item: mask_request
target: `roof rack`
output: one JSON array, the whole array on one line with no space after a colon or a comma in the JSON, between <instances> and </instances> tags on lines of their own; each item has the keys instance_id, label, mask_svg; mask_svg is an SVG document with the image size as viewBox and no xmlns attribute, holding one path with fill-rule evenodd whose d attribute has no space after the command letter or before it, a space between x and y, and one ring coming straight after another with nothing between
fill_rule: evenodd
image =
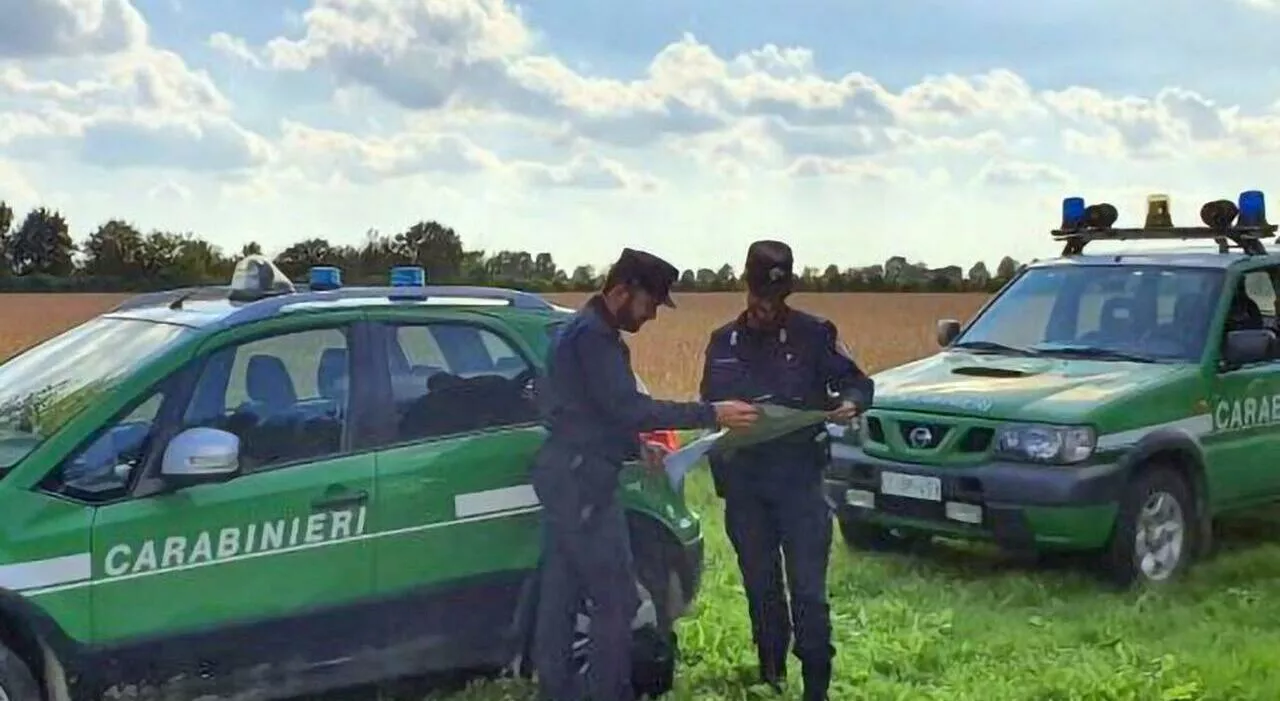
<instances>
[{"instance_id":1,"label":"roof rack","mask_svg":"<svg viewBox=\"0 0 1280 701\"><path fill-rule=\"evenodd\" d=\"M347 300L358 304L361 300L389 300L403 302L427 301L442 298L458 300L458 306L467 306L466 299L496 301L517 309L549 311L555 309L555 305L537 294L504 288L472 286L425 285L421 286L351 287L325 291L303 291L268 297L247 305L230 314L223 322L227 325L237 325L273 316L287 307L305 308L306 305L340 303Z\"/></svg>"},{"instance_id":2,"label":"roof rack","mask_svg":"<svg viewBox=\"0 0 1280 701\"><path fill-rule=\"evenodd\" d=\"M1219 253L1228 253L1232 244L1248 255L1263 255L1267 253L1261 238L1276 236L1277 225L1258 226L1221 229L1202 227L1131 228L1068 230L1055 229L1052 233L1054 240L1065 241L1062 253L1063 257L1080 255L1089 243L1096 241L1163 240L1213 240L1217 242Z\"/></svg>"},{"instance_id":3,"label":"roof rack","mask_svg":"<svg viewBox=\"0 0 1280 701\"><path fill-rule=\"evenodd\" d=\"M164 304L169 305L190 299L225 299L230 289L226 286L194 286L154 292L142 293L129 297L110 309L108 313L114 313L146 307L152 307Z\"/></svg>"},{"instance_id":4,"label":"roof rack","mask_svg":"<svg viewBox=\"0 0 1280 701\"><path fill-rule=\"evenodd\" d=\"M1087 206L1082 197L1067 197L1062 202L1062 226L1052 231L1053 239L1065 242L1062 257L1080 255L1088 243L1099 240L1215 240L1220 253L1227 253L1232 243L1248 255L1264 255L1268 253L1260 240L1265 236L1275 236L1279 227L1266 222L1264 197L1261 191L1251 190L1240 193L1238 203L1227 200L1217 200L1205 203L1200 210L1200 217L1206 226L1188 227L1174 226L1169 209L1169 198L1161 193L1148 196L1145 225L1140 228L1112 228L1118 216L1116 207L1106 202Z\"/></svg>"}]
</instances>

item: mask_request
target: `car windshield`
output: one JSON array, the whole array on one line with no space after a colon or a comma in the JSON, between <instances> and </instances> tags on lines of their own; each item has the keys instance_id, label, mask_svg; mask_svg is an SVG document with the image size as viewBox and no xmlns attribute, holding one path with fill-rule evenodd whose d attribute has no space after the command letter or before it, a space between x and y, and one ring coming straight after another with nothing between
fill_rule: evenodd
<instances>
[{"instance_id":1,"label":"car windshield","mask_svg":"<svg viewBox=\"0 0 1280 701\"><path fill-rule=\"evenodd\" d=\"M186 327L155 322L98 317L45 341L0 364L0 468L11 468L91 401L165 349L171 347L191 331Z\"/></svg>"},{"instance_id":2,"label":"car windshield","mask_svg":"<svg viewBox=\"0 0 1280 701\"><path fill-rule=\"evenodd\" d=\"M952 345L972 351L1018 355L1041 355L1149 362L1196 362L1201 356L1224 276L1223 270L1166 266L1072 266L1030 268L990 305Z\"/></svg>"}]
</instances>

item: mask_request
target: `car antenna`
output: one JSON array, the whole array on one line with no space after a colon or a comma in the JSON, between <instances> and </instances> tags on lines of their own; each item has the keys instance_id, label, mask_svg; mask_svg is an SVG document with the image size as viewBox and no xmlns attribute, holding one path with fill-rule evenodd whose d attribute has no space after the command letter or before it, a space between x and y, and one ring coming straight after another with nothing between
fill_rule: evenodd
<instances>
[{"instance_id":1,"label":"car antenna","mask_svg":"<svg viewBox=\"0 0 1280 701\"><path fill-rule=\"evenodd\" d=\"M178 310L182 308L183 302L194 295L198 291L193 289L185 292L168 305L170 310Z\"/></svg>"}]
</instances>

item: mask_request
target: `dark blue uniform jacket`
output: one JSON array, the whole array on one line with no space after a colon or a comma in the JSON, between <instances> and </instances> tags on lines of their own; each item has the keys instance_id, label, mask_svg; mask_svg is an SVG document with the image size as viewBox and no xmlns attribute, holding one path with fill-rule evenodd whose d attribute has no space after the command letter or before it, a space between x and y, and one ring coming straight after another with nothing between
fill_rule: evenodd
<instances>
[{"instance_id":1,"label":"dark blue uniform jacket","mask_svg":"<svg viewBox=\"0 0 1280 701\"><path fill-rule=\"evenodd\" d=\"M640 391L631 363L629 349L599 296L592 298L561 330L549 353L547 378L541 392L544 420L550 432L549 441L582 453L586 457L616 464L638 457L640 433L661 429L713 428L717 425L714 408L710 404L657 400Z\"/></svg>"},{"instance_id":2,"label":"dark blue uniform jacket","mask_svg":"<svg viewBox=\"0 0 1280 701\"><path fill-rule=\"evenodd\" d=\"M874 399L874 383L855 363L838 339L838 331L830 321L790 308L777 329L759 330L746 326L745 314L714 331L709 338L701 386L702 399L711 402L733 399L779 405L802 410L832 410L844 399L851 399L866 409ZM735 451L727 457L713 456L712 465L717 488L722 494L727 480L784 483L794 479L805 483L819 477L829 451L822 424L788 434L770 442Z\"/></svg>"}]
</instances>

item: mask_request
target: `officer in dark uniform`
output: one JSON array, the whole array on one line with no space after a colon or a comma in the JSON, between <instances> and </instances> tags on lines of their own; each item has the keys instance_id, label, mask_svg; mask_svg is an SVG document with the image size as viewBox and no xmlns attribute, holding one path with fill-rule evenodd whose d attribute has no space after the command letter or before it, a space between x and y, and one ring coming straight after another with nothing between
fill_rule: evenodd
<instances>
[{"instance_id":1,"label":"officer in dark uniform","mask_svg":"<svg viewBox=\"0 0 1280 701\"><path fill-rule=\"evenodd\" d=\"M533 658L544 700L573 701L584 693L571 659L575 620L581 601L590 601L590 644L586 691L593 701L630 701L635 697L631 685L631 622L639 606L624 513L615 499L622 462L644 456L639 434L658 429L683 429L750 426L758 410L744 402L673 402L654 399L639 391L627 347L619 331L636 332L656 315L658 305L674 307L669 292L679 272L666 261L645 252L626 249L609 272L603 288L565 325L549 353L547 381L539 394L549 435L531 467L532 484L543 506L545 536Z\"/></svg>"},{"instance_id":2,"label":"officer in dark uniform","mask_svg":"<svg viewBox=\"0 0 1280 701\"><path fill-rule=\"evenodd\" d=\"M831 513L822 491L822 468L830 452L822 424L726 454L711 456L715 492L724 499L726 532L735 549L746 592L762 680L777 688L785 676L786 657L792 636L791 620L795 627L795 656L801 661L805 701L827 699L834 655L825 582L832 532ZM872 403L874 385L848 354L831 322L788 307L785 301L793 286L793 255L788 245L775 241L758 241L749 247L744 274L748 289L747 308L739 317L710 334L700 392L705 402L737 398L807 410L828 410L831 422L847 423ZM790 607L783 584L784 557Z\"/></svg>"}]
</instances>

